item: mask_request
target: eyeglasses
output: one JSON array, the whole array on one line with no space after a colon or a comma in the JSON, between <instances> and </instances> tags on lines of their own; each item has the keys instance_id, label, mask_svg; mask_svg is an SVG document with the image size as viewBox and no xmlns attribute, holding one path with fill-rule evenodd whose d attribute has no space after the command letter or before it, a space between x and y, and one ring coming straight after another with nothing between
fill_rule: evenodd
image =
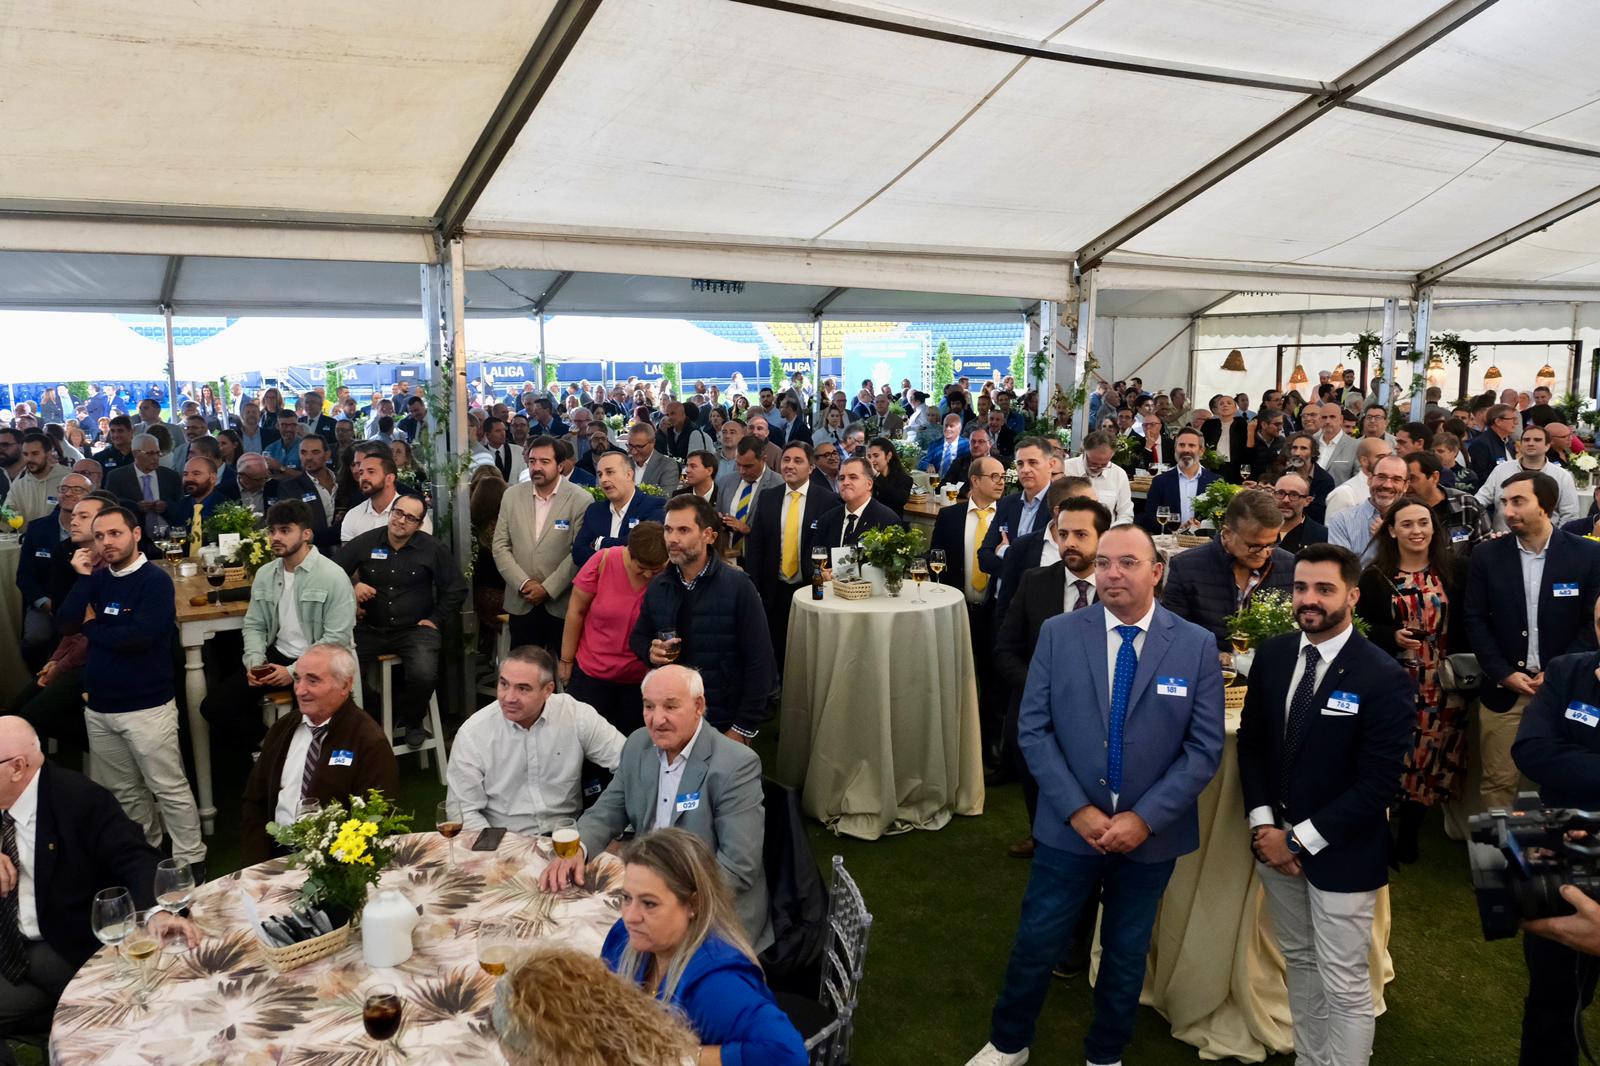
<instances>
[{"instance_id":1,"label":"eyeglasses","mask_svg":"<svg viewBox=\"0 0 1600 1066\"><path fill-rule=\"evenodd\" d=\"M1306 499L1310 498L1310 494L1292 492L1285 490L1278 490L1274 489L1273 494L1277 499L1284 500Z\"/></svg>"},{"instance_id":2,"label":"eyeglasses","mask_svg":"<svg viewBox=\"0 0 1600 1066\"><path fill-rule=\"evenodd\" d=\"M399 519L408 524L419 525L423 522L423 515L414 515L408 512L396 510L390 513L393 518Z\"/></svg>"}]
</instances>

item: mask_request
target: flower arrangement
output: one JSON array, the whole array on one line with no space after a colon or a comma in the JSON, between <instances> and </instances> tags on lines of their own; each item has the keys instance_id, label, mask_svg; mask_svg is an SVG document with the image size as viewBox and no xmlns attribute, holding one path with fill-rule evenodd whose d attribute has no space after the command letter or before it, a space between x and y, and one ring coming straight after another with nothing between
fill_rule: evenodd
<instances>
[{"instance_id":1,"label":"flower arrangement","mask_svg":"<svg viewBox=\"0 0 1600 1066\"><path fill-rule=\"evenodd\" d=\"M915 440L894 439L892 443L903 468L908 471L916 469L924 455L924 451Z\"/></svg>"},{"instance_id":2,"label":"flower arrangement","mask_svg":"<svg viewBox=\"0 0 1600 1066\"><path fill-rule=\"evenodd\" d=\"M217 507L209 518L205 519L202 526L204 538L207 543L217 543L219 536L225 533L239 534L242 539L245 535L256 531L258 527L257 517L251 509L239 503L229 502Z\"/></svg>"},{"instance_id":3,"label":"flower arrangement","mask_svg":"<svg viewBox=\"0 0 1600 1066\"><path fill-rule=\"evenodd\" d=\"M595 501L605 501L606 499L604 492L598 485L584 486Z\"/></svg>"},{"instance_id":4,"label":"flower arrangement","mask_svg":"<svg viewBox=\"0 0 1600 1066\"><path fill-rule=\"evenodd\" d=\"M14 534L20 531L25 524L25 520L23 516L8 505L0 505L0 521Z\"/></svg>"},{"instance_id":5,"label":"flower arrangement","mask_svg":"<svg viewBox=\"0 0 1600 1066\"><path fill-rule=\"evenodd\" d=\"M626 427L626 420L624 416L620 415L612 415L604 417L604 422L613 435L621 432Z\"/></svg>"},{"instance_id":6,"label":"flower arrangement","mask_svg":"<svg viewBox=\"0 0 1600 1066\"><path fill-rule=\"evenodd\" d=\"M1202 466L1214 472L1221 468L1222 462L1220 455L1213 447L1206 447L1203 452L1200 461Z\"/></svg>"},{"instance_id":7,"label":"flower arrangement","mask_svg":"<svg viewBox=\"0 0 1600 1066\"><path fill-rule=\"evenodd\" d=\"M1218 479L1211 484L1205 491L1197 495L1193 503L1193 516L1200 522L1210 521L1214 525L1218 524L1232 499L1241 490L1240 486Z\"/></svg>"},{"instance_id":8,"label":"flower arrangement","mask_svg":"<svg viewBox=\"0 0 1600 1066\"><path fill-rule=\"evenodd\" d=\"M1592 452L1585 452L1572 456L1566 464L1571 468L1591 475L1600 464L1600 460Z\"/></svg>"},{"instance_id":9,"label":"flower arrangement","mask_svg":"<svg viewBox=\"0 0 1600 1066\"><path fill-rule=\"evenodd\" d=\"M1229 634L1241 635L1245 640L1246 650L1252 650L1271 637L1297 631L1298 627L1290 597L1281 591L1265 590L1252 594L1244 606L1226 619Z\"/></svg>"},{"instance_id":10,"label":"flower arrangement","mask_svg":"<svg viewBox=\"0 0 1600 1066\"><path fill-rule=\"evenodd\" d=\"M911 561L926 550L926 535L919 526L907 529L897 524L881 528L869 530L860 535L857 554L866 563L880 568L889 579L893 580L903 576Z\"/></svg>"},{"instance_id":11,"label":"flower arrangement","mask_svg":"<svg viewBox=\"0 0 1600 1066\"><path fill-rule=\"evenodd\" d=\"M336 800L325 805L319 811L286 825L271 821L266 829L278 842L296 850L290 865L305 868L308 876L299 896L308 908L338 909L348 918L358 913L366 900L367 886L375 884L393 857L393 836L411 831L411 815L395 812L379 790L373 789L364 798L352 797L348 809Z\"/></svg>"},{"instance_id":12,"label":"flower arrangement","mask_svg":"<svg viewBox=\"0 0 1600 1066\"><path fill-rule=\"evenodd\" d=\"M265 530L253 530L246 534L241 535L238 548L232 557L233 562L243 567L249 577L253 578L256 572L273 558L269 539Z\"/></svg>"},{"instance_id":13,"label":"flower arrangement","mask_svg":"<svg viewBox=\"0 0 1600 1066\"><path fill-rule=\"evenodd\" d=\"M638 491L646 495L660 497L664 497L669 494L655 484L639 482L635 486Z\"/></svg>"}]
</instances>

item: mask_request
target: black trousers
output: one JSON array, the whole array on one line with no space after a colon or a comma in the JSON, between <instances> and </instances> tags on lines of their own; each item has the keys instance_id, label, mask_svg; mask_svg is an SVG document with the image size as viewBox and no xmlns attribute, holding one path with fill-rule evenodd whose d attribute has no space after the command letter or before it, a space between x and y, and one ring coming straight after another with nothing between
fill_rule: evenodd
<instances>
[{"instance_id":1,"label":"black trousers","mask_svg":"<svg viewBox=\"0 0 1600 1066\"><path fill-rule=\"evenodd\" d=\"M48 685L42 688L33 680L28 681L10 702L11 712L27 720L41 737L57 740L87 752L87 737L84 714L82 675L80 669L58 670Z\"/></svg>"},{"instance_id":2,"label":"black trousers","mask_svg":"<svg viewBox=\"0 0 1600 1066\"><path fill-rule=\"evenodd\" d=\"M218 746L222 751L235 750L242 756L259 749L266 731L260 707L261 698L269 693L292 691L292 686L276 687L253 686L249 684L247 670L242 666L223 675L219 683L209 688L200 708L202 716L214 731L214 739L223 742ZM288 667L293 661L279 652L274 644L266 648L267 663Z\"/></svg>"},{"instance_id":3,"label":"black trousers","mask_svg":"<svg viewBox=\"0 0 1600 1066\"><path fill-rule=\"evenodd\" d=\"M371 675L375 686L378 678L377 663L381 655L398 655L402 672L395 676L393 706L395 727L406 729L423 724L430 698L437 686L441 637L437 629L427 626L416 626L400 629L365 628L358 625L353 632L363 679ZM381 692L374 687L365 692L364 705L375 717L381 717Z\"/></svg>"},{"instance_id":4,"label":"black trousers","mask_svg":"<svg viewBox=\"0 0 1600 1066\"><path fill-rule=\"evenodd\" d=\"M1523 933L1523 948L1529 979L1522 1026L1520 1066L1577 1066L1579 1055L1573 1024L1574 1014L1588 1007L1593 1000L1600 959L1584 955L1554 941L1529 933Z\"/></svg>"},{"instance_id":5,"label":"black trousers","mask_svg":"<svg viewBox=\"0 0 1600 1066\"><path fill-rule=\"evenodd\" d=\"M45 1034L49 1032L57 1003L78 967L69 962L46 942L29 942L26 949L29 967L28 975L20 984L13 984L0 976L0 1038Z\"/></svg>"},{"instance_id":6,"label":"black trousers","mask_svg":"<svg viewBox=\"0 0 1600 1066\"><path fill-rule=\"evenodd\" d=\"M780 676L784 666L790 615L793 597L797 595L811 596L809 581L790 585L779 580L771 596L764 601L768 623L769 634Z\"/></svg>"},{"instance_id":7,"label":"black trousers","mask_svg":"<svg viewBox=\"0 0 1600 1066\"><path fill-rule=\"evenodd\" d=\"M967 609L979 702L980 732L984 762L988 763L1001 756L1009 692L995 665L993 651L995 633L993 600L978 604L967 603Z\"/></svg>"},{"instance_id":8,"label":"black trousers","mask_svg":"<svg viewBox=\"0 0 1600 1066\"><path fill-rule=\"evenodd\" d=\"M552 616L542 604L533 607L525 614L507 614L511 648L533 645L546 649L553 657L559 657L566 619Z\"/></svg>"},{"instance_id":9,"label":"black trousers","mask_svg":"<svg viewBox=\"0 0 1600 1066\"><path fill-rule=\"evenodd\" d=\"M1021 693L1010 694L1004 721L1002 749L1004 762L1012 774L1022 785L1030 830L1037 812L1039 789L1027 765L1018 743L1019 731L1019 714Z\"/></svg>"},{"instance_id":10,"label":"black trousers","mask_svg":"<svg viewBox=\"0 0 1600 1066\"><path fill-rule=\"evenodd\" d=\"M564 690L574 698L593 707L614 727L626 737L643 726L641 689L639 683L622 683L603 680L586 674L575 662L570 680Z\"/></svg>"}]
</instances>

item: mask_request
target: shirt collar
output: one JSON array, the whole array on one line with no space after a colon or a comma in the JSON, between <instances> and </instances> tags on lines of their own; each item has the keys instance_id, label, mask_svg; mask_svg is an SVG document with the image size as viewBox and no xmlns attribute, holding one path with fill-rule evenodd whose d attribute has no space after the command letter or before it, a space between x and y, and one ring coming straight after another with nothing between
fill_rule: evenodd
<instances>
[{"instance_id":1,"label":"shirt collar","mask_svg":"<svg viewBox=\"0 0 1600 1066\"><path fill-rule=\"evenodd\" d=\"M121 570L111 569L110 571L113 577L119 578L129 576L135 572L143 566L147 560L142 552L135 550L133 561L128 566Z\"/></svg>"},{"instance_id":2,"label":"shirt collar","mask_svg":"<svg viewBox=\"0 0 1600 1066\"><path fill-rule=\"evenodd\" d=\"M680 752L676 758L669 762L665 752L658 748L658 756L663 770L676 770L685 764L705 726L704 718L702 717L691 739Z\"/></svg>"},{"instance_id":3,"label":"shirt collar","mask_svg":"<svg viewBox=\"0 0 1600 1066\"><path fill-rule=\"evenodd\" d=\"M39 781L43 770L42 764L8 810L11 817L20 825L30 825L34 820L37 810ZM25 865L32 865L33 856L18 856Z\"/></svg>"},{"instance_id":4,"label":"shirt collar","mask_svg":"<svg viewBox=\"0 0 1600 1066\"><path fill-rule=\"evenodd\" d=\"M1523 556L1529 559L1543 559L1547 553L1555 532L1553 525L1551 531L1547 537L1544 544L1536 551L1530 551L1524 547L1519 538L1516 542L1518 550Z\"/></svg>"},{"instance_id":5,"label":"shirt collar","mask_svg":"<svg viewBox=\"0 0 1600 1066\"><path fill-rule=\"evenodd\" d=\"M987 510L993 510L997 504L991 503L985 506L981 506L969 496L968 505L969 513L975 513Z\"/></svg>"},{"instance_id":6,"label":"shirt collar","mask_svg":"<svg viewBox=\"0 0 1600 1066\"><path fill-rule=\"evenodd\" d=\"M1317 649L1321 660L1324 664L1330 664L1344 648L1355 631L1355 627L1352 623L1346 627L1345 631L1338 636L1314 645ZM1304 657L1304 649L1309 646L1313 646L1306 635L1302 633L1299 644L1300 656Z\"/></svg>"},{"instance_id":7,"label":"shirt collar","mask_svg":"<svg viewBox=\"0 0 1600 1066\"><path fill-rule=\"evenodd\" d=\"M798 486L789 486L786 482L784 486L786 493L794 493L798 492L803 499L807 495L810 483L808 478Z\"/></svg>"},{"instance_id":8,"label":"shirt collar","mask_svg":"<svg viewBox=\"0 0 1600 1066\"><path fill-rule=\"evenodd\" d=\"M1151 606L1139 620L1133 624L1142 632L1147 632L1152 622L1156 605L1153 600ZM1108 608L1105 612L1106 630L1108 634L1113 632L1120 626L1124 624ZM1077 579L1069 576L1069 582Z\"/></svg>"},{"instance_id":9,"label":"shirt collar","mask_svg":"<svg viewBox=\"0 0 1600 1066\"><path fill-rule=\"evenodd\" d=\"M1186 475L1181 466L1175 466L1174 469L1181 480L1190 481L1197 481L1201 473L1204 468L1202 464L1196 462L1193 475Z\"/></svg>"},{"instance_id":10,"label":"shirt collar","mask_svg":"<svg viewBox=\"0 0 1600 1066\"><path fill-rule=\"evenodd\" d=\"M860 518L868 505L872 502L872 497L869 495L858 508L854 509L847 508L847 515Z\"/></svg>"}]
</instances>

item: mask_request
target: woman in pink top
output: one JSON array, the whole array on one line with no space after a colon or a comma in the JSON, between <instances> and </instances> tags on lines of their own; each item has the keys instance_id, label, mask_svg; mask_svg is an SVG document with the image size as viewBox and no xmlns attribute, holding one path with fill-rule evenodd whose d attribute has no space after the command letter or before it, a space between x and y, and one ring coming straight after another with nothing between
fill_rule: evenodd
<instances>
[{"instance_id":1,"label":"woman in pink top","mask_svg":"<svg viewBox=\"0 0 1600 1066\"><path fill-rule=\"evenodd\" d=\"M604 548L589 559L573 580L557 672L565 693L591 706L626 736L643 725L641 683L648 669L629 649L629 637L637 621L647 584L665 569L668 559L662 523L644 520L631 529L625 547Z\"/></svg>"}]
</instances>

